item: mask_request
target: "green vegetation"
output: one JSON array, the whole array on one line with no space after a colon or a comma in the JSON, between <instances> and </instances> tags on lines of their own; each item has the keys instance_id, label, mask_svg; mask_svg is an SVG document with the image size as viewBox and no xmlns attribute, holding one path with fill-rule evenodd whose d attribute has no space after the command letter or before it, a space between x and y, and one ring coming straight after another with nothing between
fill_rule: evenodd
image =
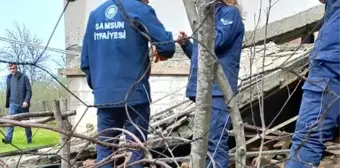
<instances>
[{"instance_id":1,"label":"green vegetation","mask_svg":"<svg viewBox=\"0 0 340 168\"><path fill-rule=\"evenodd\" d=\"M32 87L32 96L30 112L41 111L45 110L50 111L53 109L53 100L56 100L60 98L64 98L68 95L67 91L54 81L49 81L43 82L39 81L35 81ZM60 134L52 131L42 129L32 128L32 135L35 135L32 139L32 144L27 144L26 140L25 129L21 127L15 127L12 143L16 146L21 149L27 149L36 147L49 145L58 143ZM6 116L8 109L5 108L5 87L0 92L0 116ZM4 144L0 141L0 153L19 150L10 144ZM5 134L6 128L0 128L1 132ZM45 107L42 106L42 101L45 101ZM65 79L59 79L65 84ZM55 125L53 120L49 125ZM5 137L0 133L0 139Z\"/></svg>"},{"instance_id":2,"label":"green vegetation","mask_svg":"<svg viewBox=\"0 0 340 168\"><path fill-rule=\"evenodd\" d=\"M35 136L32 138L32 142L31 144L27 144L25 132L25 129L21 127L15 127L12 142L13 145L0 143L0 153L18 150L18 149L13 146L14 145L19 148L22 149L27 149L42 146L57 144L59 141L59 137L60 137L59 133L58 133L51 131L42 129L32 128L32 134ZM1 128L1 132L5 133L6 129L7 128ZM0 135L0 139L4 138L4 137L1 133Z\"/></svg>"},{"instance_id":3,"label":"green vegetation","mask_svg":"<svg viewBox=\"0 0 340 168\"><path fill-rule=\"evenodd\" d=\"M32 96L30 110L31 113L45 111L52 111L54 103L53 100L57 100L61 98L67 98L68 94L64 88L50 76L50 74L54 75L61 83L66 84L66 78L58 76L57 68L66 68L66 55L64 54L60 55L53 52L46 51L43 54L41 48L14 43L5 43L0 49L0 57L5 60L19 62L32 62L39 66L23 65L18 65L19 71L28 76L32 86ZM59 140L59 134L51 131L33 128L33 134L36 132L33 138L33 144L28 145L26 142L26 138L24 129L19 127L15 127L13 143L15 145L22 149L57 143ZM7 38L25 43L29 43L38 46L45 45L45 42L34 34L23 24L15 22L12 28L6 29L7 34ZM0 68L8 72L5 76L0 77L0 117L7 115L8 111L5 107L6 85L6 78L9 73L7 64L0 64ZM3 144L0 140L0 152L5 152L7 151L16 150L12 145ZM0 127L0 129L4 134L5 128ZM0 134L1 140L4 136ZM48 124L54 123L52 122Z\"/></svg>"},{"instance_id":4,"label":"green vegetation","mask_svg":"<svg viewBox=\"0 0 340 168\"><path fill-rule=\"evenodd\" d=\"M32 86L32 96L31 103L30 112L43 111L44 111L44 107L43 106L42 101L45 101L45 109L50 112L53 108L53 100L56 100L60 98L66 98L68 94L66 90L60 85L58 84L53 80L45 80L43 81L34 81L33 85ZM6 89L4 86L0 91L0 116L4 116L8 114L7 113L8 109L5 108L5 97ZM60 81L65 84L67 79L63 78L59 78Z\"/></svg>"}]
</instances>

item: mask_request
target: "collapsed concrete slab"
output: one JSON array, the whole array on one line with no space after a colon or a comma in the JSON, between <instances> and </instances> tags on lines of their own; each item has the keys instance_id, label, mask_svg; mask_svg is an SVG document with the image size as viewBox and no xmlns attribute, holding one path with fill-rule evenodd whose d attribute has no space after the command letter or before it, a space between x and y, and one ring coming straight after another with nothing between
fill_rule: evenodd
<instances>
[{"instance_id":1,"label":"collapsed concrete slab","mask_svg":"<svg viewBox=\"0 0 340 168\"><path fill-rule=\"evenodd\" d=\"M251 110L255 107L250 104L255 104L258 99L257 95L261 92L261 74L263 74L264 88L264 93L265 99L273 95L299 80L299 76L304 76L308 71L308 56L313 46L309 45L296 46L294 45L276 45L273 43L266 44L266 54L264 54L264 46L257 46L254 48L249 48L243 49L239 77L239 91L237 95L239 106L244 117L245 124L248 124L247 120L252 114ZM173 110L181 106L176 105L161 112L152 115L151 118L149 132L149 141L146 145L152 149L166 154L165 148L174 148L181 146L180 150L176 155L186 156L190 152L190 148L182 146L190 146L190 141L192 137L193 123L195 106L190 101L186 100L179 104L186 107L179 110ZM61 161L57 155L39 156L25 155L20 164L23 167L29 165L46 165L54 163L57 164ZM95 155L95 148L94 144L90 144L78 160L77 165L81 166L81 160L93 159ZM85 144L85 142L72 146L72 159ZM7 164L13 165L18 161L19 156L5 159ZM290 135L286 132L278 131L272 132L276 135ZM254 134L246 133L246 139L254 137ZM265 139L274 139L274 136L266 136ZM43 152L54 153L53 149L48 151L40 151ZM232 139L233 133L229 131L230 139ZM155 153L156 157L162 157Z\"/></svg>"},{"instance_id":2,"label":"collapsed concrete slab","mask_svg":"<svg viewBox=\"0 0 340 168\"><path fill-rule=\"evenodd\" d=\"M312 45L293 46L285 45L278 46L272 43L267 45L267 55L263 58L263 46L256 47L257 53L248 56L250 50L246 49L243 50L239 78L239 91L237 94L237 98L240 110L244 118L250 117L252 109L257 105L250 105L258 101L258 95L261 91L262 84L261 81L261 74L263 74L263 86L264 92L263 92L265 99L270 96L275 94L298 80L308 72L308 55L312 49ZM187 101L188 107L179 112L174 112L170 111L157 115L152 116L149 130L151 139L156 138L160 138L167 135L175 136L179 138L190 139L192 135L194 111L195 109L194 105L190 105ZM163 142L159 142L150 144L152 148L157 148L161 147L165 149L165 145L177 145L183 143L181 140L175 139L168 141L167 139L167 144ZM262 62L264 58L264 68L262 70L263 62ZM265 73L261 73L264 69Z\"/></svg>"},{"instance_id":3,"label":"collapsed concrete slab","mask_svg":"<svg viewBox=\"0 0 340 168\"><path fill-rule=\"evenodd\" d=\"M278 21L273 22L254 31L250 31L246 32L243 44L245 48L254 45L262 45L266 36L267 38L267 43L271 41L277 44L282 44L289 41L299 38L306 35L307 33L311 33L315 32L319 30L321 26L321 21L324 14L324 5L319 5L306 10L301 12L297 14L283 19ZM267 26L267 35L266 32L266 28Z\"/></svg>"},{"instance_id":4,"label":"collapsed concrete slab","mask_svg":"<svg viewBox=\"0 0 340 168\"><path fill-rule=\"evenodd\" d=\"M300 47L287 45L278 45L305 35L310 30L317 31L320 28L317 26L323 15L323 5L319 5L308 10L282 20L271 23L268 26L267 41L275 42L276 44L272 43L266 44L266 54L264 54L264 46L257 46L253 48L245 48L254 45L259 45L263 44L265 33L265 26L255 31L255 36L252 36L254 32L246 32L241 60L241 64L239 78L239 91L237 95L238 102L245 122L251 125L257 125L251 123L253 116L257 112L252 112L255 103L257 105L258 95L262 87L261 78L261 74L264 75L263 83L264 95L266 100L271 99L270 96L274 95L288 87L295 84L299 79L299 76L303 76L308 72L307 68L308 64L308 55L312 48L311 44ZM149 132L149 136L150 142L148 146L153 149L161 149L183 145L191 145L183 140L191 140L192 133L194 112L195 105L183 98L182 102L178 102L179 106L172 104L174 99L183 95L175 97L168 96L171 98L165 100L167 104L166 110L156 111L151 117ZM181 49L177 47L176 59L152 65L153 76L155 85L152 90L157 90L157 86L163 86L163 90L171 90L163 84L175 81L177 86L179 81L178 76L183 76L183 83L187 83L184 79L189 73L189 61L184 55ZM88 97L92 96L91 91L86 87L86 83L84 75L79 69L80 60L78 55L68 59L68 69L60 72L69 78L70 82L68 86L79 96L89 102L94 101ZM80 108L79 111L83 108L74 101L71 108ZM173 138L157 141L155 140L164 138L164 136ZM266 115L280 110L264 110L269 111ZM90 118L96 118L91 116L83 120L90 122ZM274 132L279 135L286 134L279 131ZM71 82L76 77L79 82ZM79 52L81 48L78 46L75 50ZM190 149L183 149L190 153ZM247 134L250 139L253 135ZM164 83L165 78L170 79ZM267 73L262 73L263 69ZM174 106L174 108L169 108L169 106ZM96 125L94 121L91 125ZM180 155L186 155L185 152ZM232 132L229 133L232 137ZM162 76L162 78L157 77Z\"/></svg>"}]
</instances>

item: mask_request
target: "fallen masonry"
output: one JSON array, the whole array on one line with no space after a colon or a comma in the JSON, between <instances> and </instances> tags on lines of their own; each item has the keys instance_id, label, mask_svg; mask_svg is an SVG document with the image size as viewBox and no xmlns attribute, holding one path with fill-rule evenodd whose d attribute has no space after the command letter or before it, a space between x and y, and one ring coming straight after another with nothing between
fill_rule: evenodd
<instances>
[{"instance_id":1,"label":"fallen masonry","mask_svg":"<svg viewBox=\"0 0 340 168\"><path fill-rule=\"evenodd\" d=\"M311 51L312 45L305 44L300 47L293 45L277 45L269 42L265 62L264 87L265 104L267 105L265 110L267 126L272 122L272 126L266 132L265 140L267 142L262 153L261 164L278 164L284 160L289 152L290 139L292 134L292 128L297 117L297 107L292 105L297 103L299 99L299 93L294 93L294 88L301 88L299 76L304 76L308 71L308 55ZM181 164L187 162L190 151L190 142L192 135L193 122L195 106L190 101L186 100L181 103L151 116L149 132L149 139L146 145L152 152L155 158L159 157L161 161L173 163L173 160L164 156L170 156L168 149L170 148ZM255 50L257 54L253 54L251 63L246 55L251 51L245 48L242 54L243 57L240 74L239 91L237 98L243 118L247 142L249 165L253 165L259 153L259 143L261 130L258 116L257 98L258 90L257 85L260 81L259 74L262 70L263 47L257 46ZM60 164L60 157L54 154L58 149L59 145L51 148L46 148L38 150L39 155L32 155L26 154L22 157L18 156L2 157L1 159L11 167L17 165L20 158L19 167L39 167L46 165ZM75 167L81 166L84 160L95 158L95 145L82 140L73 138L71 150L71 164L76 157ZM340 146L339 142L329 142L325 159L329 164L331 158L335 159L339 157L339 152ZM233 130L228 130L230 137L230 155L232 160L234 153ZM286 103L281 102L281 100L290 100ZM184 110L179 111L173 109L180 108ZM249 74L252 67L252 75ZM281 111L279 109L285 106ZM273 101L276 103L269 103Z\"/></svg>"},{"instance_id":2,"label":"fallen masonry","mask_svg":"<svg viewBox=\"0 0 340 168\"><path fill-rule=\"evenodd\" d=\"M244 41L244 48L242 52L239 79L239 90L237 94L238 104L243 118L246 136L248 166L254 165L259 153L260 142L262 130L260 121L258 97L261 92L262 82L264 87L263 93L265 98L264 103L265 122L268 129L265 130L265 146L264 144L261 160L262 165L271 165L268 167L281 167L287 157L296 120L301 99L301 85L303 82L302 78L308 73L308 56L314 46L311 44L298 45L284 44L287 42L306 35L314 27L313 31L318 31L319 27L318 24L323 14L323 10L324 6L320 5L308 10L301 12L296 15L268 24L267 41L272 41L266 45L266 54L264 58L264 46L260 45L264 39L264 32L265 28L263 27L254 32L247 32ZM195 106L188 99L151 116L147 146L155 158L168 163L175 168L174 159L181 163L187 163L190 152L190 142L192 139L192 132ZM43 167L48 165L51 167L60 165L60 157L55 154L58 150L60 146L56 146L27 152L29 154L12 156L2 156L0 160L4 161L9 167ZM95 145L79 139L72 138L71 145L71 163L75 162L74 167L81 167L84 161L90 159L94 159L96 155ZM339 135L326 144L327 150L321 163L320 167L340 167L340 142ZM235 148L235 142L233 138L233 131L231 127L228 131L230 136L229 141L229 145L230 149L229 154L233 160ZM175 60L171 65L159 67L163 68L167 68L177 72ZM76 57L69 63L75 67L79 65L79 57ZM176 159L171 158L169 150L173 153ZM157 70L161 72L163 70L154 68L153 70ZM95 129L91 127L93 136ZM231 160L230 167L234 167ZM92 133L86 133L88 136ZM255 42L256 46L252 46Z\"/></svg>"}]
</instances>

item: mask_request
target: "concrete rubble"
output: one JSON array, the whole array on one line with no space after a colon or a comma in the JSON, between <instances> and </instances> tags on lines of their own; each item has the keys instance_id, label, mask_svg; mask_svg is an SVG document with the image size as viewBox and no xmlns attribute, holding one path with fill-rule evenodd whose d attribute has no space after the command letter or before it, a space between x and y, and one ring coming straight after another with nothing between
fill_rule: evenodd
<instances>
[{"instance_id":1,"label":"concrete rubble","mask_svg":"<svg viewBox=\"0 0 340 168\"><path fill-rule=\"evenodd\" d=\"M282 44L288 41L294 40L301 37L305 36L307 33L314 32L318 31L322 25L318 22L322 19L324 12L325 5L319 5L300 12L292 16L276 21L269 23L267 29L267 33L265 26L255 29L257 31L247 31L244 38L243 45L245 47L249 47L255 45L263 44L265 35L266 35L268 41L274 42L277 44Z\"/></svg>"},{"instance_id":2,"label":"concrete rubble","mask_svg":"<svg viewBox=\"0 0 340 168\"><path fill-rule=\"evenodd\" d=\"M273 43L269 43L265 62L265 71L275 69L265 74L264 81L265 90L264 92L266 99L275 99L275 96L280 96L279 92L292 85L296 86L296 81L298 81L297 73L299 75L304 76L307 72L308 55L312 47L311 45L303 45L296 50L298 46L294 45L276 45ZM190 140L192 136L192 132L195 106L188 99L183 102L153 115L151 117L149 132L149 139L151 143L148 143L147 146L152 149L160 152L164 151L166 147L175 148L181 146L182 149L178 149L176 156L181 157L188 155L190 150L190 144L176 139L170 139L158 141L153 140L165 137L175 137ZM254 138L261 129L259 123L249 122L254 119L252 115L257 112L251 112L250 107L252 103L256 104L257 99L256 94L258 94L256 86L259 81L255 82L258 77L253 77L251 83L249 79L250 75L249 49L243 49L241 68L239 85L240 91L237 95L237 99L245 122L246 136L247 140ZM289 149L291 132L285 131L283 127L275 130L266 135L265 139L273 141L265 146L263 150L285 150L285 153L271 154L266 154L262 159L264 163L274 163L279 161L285 159ZM39 156L25 155L21 159L20 163L21 167L33 167L40 165L56 164L60 162L60 158L55 155L47 155ZM252 72L253 76L262 71L262 66L263 50L263 46L256 46L256 54L252 54ZM81 154L77 161L77 165L81 165L83 160L95 158L95 144L89 144ZM78 140L73 140L73 144L71 150L73 159L86 143L86 142ZM1 158L11 167L18 163L19 156ZM248 151L258 151L258 139L248 144ZM57 147L38 150L42 153L55 153L59 147ZM331 149L327 152L332 154L330 157L334 159L339 156L338 150ZM329 157L326 157L327 163L331 162ZM232 129L229 132L231 137L233 136ZM173 110L180 107L181 111ZM277 112L272 111L273 115L277 115ZM336 143L331 143L331 146L336 146ZM250 158L257 158L255 154ZM287 62L282 66L280 65L284 62ZM256 109L254 104L252 110ZM250 99L250 94L252 94L252 99ZM93 134L96 129L92 129ZM159 156L155 152L155 157ZM282 69L276 67L285 67ZM281 120L276 123L280 124ZM293 70L296 74L292 74Z\"/></svg>"},{"instance_id":3,"label":"concrete rubble","mask_svg":"<svg viewBox=\"0 0 340 168\"><path fill-rule=\"evenodd\" d=\"M273 71L265 74L264 83L264 92L265 96L272 94L276 91L280 91L280 88L284 88L298 80L298 77L293 77L293 75L285 70L275 68L280 67L283 62L286 62L283 67L295 71L300 75L305 75L307 66L304 67L299 65L307 65L308 54L311 49L311 45L303 45L298 51L293 54L297 46L290 46L286 45L278 46L272 43L267 45L268 49L265 64L265 71L267 70L276 69ZM159 137L161 133L164 135L173 135L188 139L192 134L194 111L195 109L193 104L189 101L185 101L181 106L183 110L177 113L173 112L171 108L168 111L164 110L163 112L154 114L151 118L151 122L149 130L151 133L150 138ZM257 101L256 94L258 94L256 86L259 81L255 82L257 77L253 77L251 84L249 80L239 81L239 85L240 91L237 95L237 99L239 103L239 107L245 118L250 114L249 107L251 103ZM252 72L253 76L262 71L262 67L263 47L257 47L258 52L253 56L252 65ZM248 78L251 76L249 72L249 57L245 56L250 52L245 48L242 54L243 56L239 78L244 79ZM250 93L252 93L252 98L250 101ZM187 108L183 108L183 106L188 106ZM253 89L253 92L249 91Z\"/></svg>"},{"instance_id":4,"label":"concrete rubble","mask_svg":"<svg viewBox=\"0 0 340 168\"><path fill-rule=\"evenodd\" d=\"M8 168L16 167L17 166L20 168L28 168L26 167L35 168L47 167L51 166L51 167L59 165L61 160L59 156L54 154L59 150L59 145L55 145L57 146L47 148L43 148L38 150L31 154L26 154L6 157L2 157L1 160L5 162L8 166ZM83 151L79 160L81 160L75 163L74 167L80 167L82 164L82 160L95 157L95 147L93 144L89 144ZM77 140L72 140L71 143L71 159L72 157L71 164L74 160L74 158L78 153L78 152L82 150L86 143L85 141Z\"/></svg>"},{"instance_id":5,"label":"concrete rubble","mask_svg":"<svg viewBox=\"0 0 340 168\"><path fill-rule=\"evenodd\" d=\"M313 47L312 43L300 45L288 44L284 43L305 35L309 30L311 26L315 26L322 17L324 6L320 5L283 20L271 23L267 37L268 37L270 42L266 45L266 54L264 54L264 46L260 45L263 41L263 27L256 31L256 37L249 41L255 42L256 46L251 46L249 42L245 41L244 46L250 48L244 48L242 52L239 79L239 90L237 94L237 98L240 110L243 118L247 142L247 147L249 158L249 165L253 165L257 157L259 148L260 133L262 132L259 114L258 96L261 90L263 79L263 91L265 99L265 118L266 126L270 126L266 133L265 139L267 142L263 149L264 153L261 159L263 164L272 164L272 167L282 167L283 160L286 159L289 152L289 147L296 120L301 99L301 77L308 73L308 57ZM186 100L176 105L170 107L151 116L149 131L149 142L147 146L153 150L154 157L163 157L158 153L170 154L164 148L171 148L176 157L186 157L190 152L190 144L179 140L180 138L189 140L192 138L192 134L195 105L188 100ZM72 142L71 154L73 161L79 150L84 149L77 161L77 167L82 166L82 161L95 158L95 144L90 144L85 147L86 142L75 139ZM48 156L46 155L25 155L21 159L19 167L36 167L40 165L59 163L61 159L55 155ZM334 167L340 163L340 141L337 136L333 141L327 144L328 148L320 167ZM4 161L11 167L17 164L20 156L0 158ZM230 137L229 144L230 148L231 160L233 156L234 144L232 127L229 131ZM57 151L58 146L51 148L42 149L38 152L45 153L53 153ZM77 66L80 60L69 61L69 67ZM178 139L171 139L154 141L166 137L178 137ZM249 40L253 32L247 32L245 37ZM170 68L176 67L175 62L168 67ZM182 56L183 52L178 48L178 50ZM185 64L190 64L187 59ZM96 130L92 129L92 133Z\"/></svg>"}]
</instances>

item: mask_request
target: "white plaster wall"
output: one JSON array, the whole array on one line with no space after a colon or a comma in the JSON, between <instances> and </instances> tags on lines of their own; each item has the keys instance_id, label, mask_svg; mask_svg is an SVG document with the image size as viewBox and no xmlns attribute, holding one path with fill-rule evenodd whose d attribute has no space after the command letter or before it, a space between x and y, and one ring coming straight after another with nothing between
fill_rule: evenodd
<instances>
[{"instance_id":1,"label":"white plaster wall","mask_svg":"<svg viewBox=\"0 0 340 168\"><path fill-rule=\"evenodd\" d=\"M66 48L70 46L75 45L81 46L84 33L85 32L88 19L90 12L100 5L102 3L106 1L107 0L80 0L82 1L77 1L70 3L65 13L64 21L65 25L65 33L66 39L65 37ZM63 2L66 4L66 1Z\"/></svg>"},{"instance_id":2,"label":"white plaster wall","mask_svg":"<svg viewBox=\"0 0 340 168\"><path fill-rule=\"evenodd\" d=\"M159 112L171 106L179 103L186 100L185 95L185 88L187 81L187 76L150 76L151 96L154 102L158 99L164 98L156 102L151 105L151 114ZM84 102L89 105L93 104L93 98L92 91L87 85L85 77L81 76L75 76L69 78L68 85L70 90ZM70 95L69 101L69 106L70 110L76 110L77 114L70 119L73 126L79 121L81 117L85 112L86 106L84 105L72 95ZM96 127L96 108L89 108L81 121L77 127L76 132L81 133L86 132L86 124L92 124ZM183 110L186 106L185 104L177 108L177 110Z\"/></svg>"},{"instance_id":3,"label":"white plaster wall","mask_svg":"<svg viewBox=\"0 0 340 168\"><path fill-rule=\"evenodd\" d=\"M151 76L150 78L151 94L153 101L151 108L152 112L152 114L160 112L163 110L179 103L186 100L185 93L187 82L188 77L186 76ZM187 106L185 105L181 106L175 110L183 110Z\"/></svg>"},{"instance_id":4,"label":"white plaster wall","mask_svg":"<svg viewBox=\"0 0 340 168\"><path fill-rule=\"evenodd\" d=\"M87 10L86 9L86 5L87 4L82 1L74 1L76 2L69 3L69 5L64 15L65 33L65 47L68 48L69 46L76 45L80 45L82 41L83 35L85 30L85 26L87 22L87 17L85 14ZM63 2L66 3L66 1Z\"/></svg>"},{"instance_id":5,"label":"white plaster wall","mask_svg":"<svg viewBox=\"0 0 340 168\"><path fill-rule=\"evenodd\" d=\"M72 2L65 13L66 47L75 44L79 44L81 43L84 32L88 18L90 12L107 0L83 0L79 1ZM182 0L173 0L169 1L165 0L150 0L150 5L155 8L155 10L159 18L168 30L172 31L175 37L178 32L183 30L191 34L190 26L188 22L184 6ZM317 0L279 0L271 10L271 14L269 20L271 22L296 14L301 11L306 10L321 3ZM255 24L254 17L258 18L259 13L259 9L262 8L260 23L260 26L264 26L266 17L265 12L265 8L268 7L268 0L261 1L257 0L239 0L243 10L244 14L245 24L246 30L250 30L254 29Z\"/></svg>"}]
</instances>

